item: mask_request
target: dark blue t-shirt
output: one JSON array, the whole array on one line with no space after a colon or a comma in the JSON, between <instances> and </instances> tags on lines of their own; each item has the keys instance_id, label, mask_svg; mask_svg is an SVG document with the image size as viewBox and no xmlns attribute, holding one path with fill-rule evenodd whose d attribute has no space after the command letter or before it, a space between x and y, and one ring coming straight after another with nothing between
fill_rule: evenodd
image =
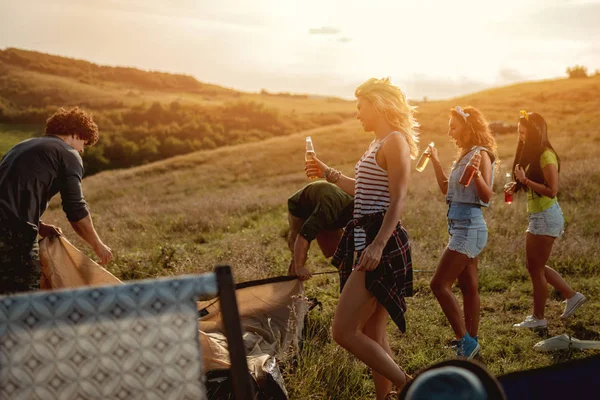
<instances>
[{"instance_id":1,"label":"dark blue t-shirt","mask_svg":"<svg viewBox=\"0 0 600 400\"><path fill-rule=\"evenodd\" d=\"M82 160L78 152L58 137L52 136L46 136L26 140L16 145L6 153L0 162L0 223L11 226L16 229L33 230L37 232L41 216L46 209L51 198L60 192L62 200L62 207L69 221L76 222L86 217L89 213L82 193L81 182L84 172Z\"/></svg>"}]
</instances>

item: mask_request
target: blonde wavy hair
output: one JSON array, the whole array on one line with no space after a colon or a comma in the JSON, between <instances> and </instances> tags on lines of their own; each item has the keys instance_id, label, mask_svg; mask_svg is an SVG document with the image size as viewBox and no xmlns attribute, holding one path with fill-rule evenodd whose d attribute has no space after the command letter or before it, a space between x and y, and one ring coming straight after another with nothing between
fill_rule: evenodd
<instances>
[{"instance_id":1,"label":"blonde wavy hair","mask_svg":"<svg viewBox=\"0 0 600 400\"><path fill-rule=\"evenodd\" d=\"M463 134L467 134L468 138L463 148L458 148L457 161L461 158L474 146L480 146L484 147L490 151L496 160L498 160L497 145L488 123L482 112L472 106L468 106L462 109L462 111L470 115L465 119L456 109L450 109L450 115L455 117L463 127L465 130Z\"/></svg>"},{"instance_id":2,"label":"blonde wavy hair","mask_svg":"<svg viewBox=\"0 0 600 400\"><path fill-rule=\"evenodd\" d=\"M355 97L360 97L369 100L374 106L380 116L384 116L387 122L396 130L403 134L409 146L411 159L416 159L419 152L418 145L418 132L419 124L414 116L415 111L417 107L409 104L405 95L399 87L392 84L390 78L376 79L378 78L371 78L359 86L355 91Z\"/></svg>"}]
</instances>

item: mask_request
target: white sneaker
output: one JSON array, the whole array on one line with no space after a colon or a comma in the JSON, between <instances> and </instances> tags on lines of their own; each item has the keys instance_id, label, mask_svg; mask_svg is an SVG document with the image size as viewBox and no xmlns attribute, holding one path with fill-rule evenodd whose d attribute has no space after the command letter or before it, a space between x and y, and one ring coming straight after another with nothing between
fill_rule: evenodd
<instances>
[{"instance_id":1,"label":"white sneaker","mask_svg":"<svg viewBox=\"0 0 600 400\"><path fill-rule=\"evenodd\" d=\"M563 314L561 315L561 319L565 319L572 315L587 299L581 293L577 292L576 294L569 299L562 302L565 303L565 308Z\"/></svg>"},{"instance_id":2,"label":"white sneaker","mask_svg":"<svg viewBox=\"0 0 600 400\"><path fill-rule=\"evenodd\" d=\"M577 350L594 349L600 349L600 341L582 340L564 334L562 335L553 337L537 343L534 347L535 350L545 352L545 351L566 350L579 349Z\"/></svg>"},{"instance_id":3,"label":"white sneaker","mask_svg":"<svg viewBox=\"0 0 600 400\"><path fill-rule=\"evenodd\" d=\"M536 317L529 315L531 316L527 316L523 322L516 324L513 325L514 328L528 328L532 329L537 328L545 328L547 327L547 323L546 319L537 319Z\"/></svg>"}]
</instances>

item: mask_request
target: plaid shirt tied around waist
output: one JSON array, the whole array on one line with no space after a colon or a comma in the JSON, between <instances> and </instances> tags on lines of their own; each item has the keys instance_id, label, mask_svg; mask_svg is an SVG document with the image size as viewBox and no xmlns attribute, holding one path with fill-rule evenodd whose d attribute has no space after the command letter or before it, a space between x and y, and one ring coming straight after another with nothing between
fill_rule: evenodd
<instances>
[{"instance_id":1,"label":"plaid shirt tied around waist","mask_svg":"<svg viewBox=\"0 0 600 400\"><path fill-rule=\"evenodd\" d=\"M405 298L413 295L413 280L412 261L408 234L399 221L385 247L379 265L372 271L366 271L365 283L366 289L372 293L380 304L384 306L397 326L403 332L407 331L404 316L407 308ZM354 258L354 227L362 227L366 233L366 246L370 245L375 238L381 227L385 213L382 211L349 221L331 262L339 271L341 292L355 265ZM356 259L357 264L362 252L358 252Z\"/></svg>"}]
</instances>

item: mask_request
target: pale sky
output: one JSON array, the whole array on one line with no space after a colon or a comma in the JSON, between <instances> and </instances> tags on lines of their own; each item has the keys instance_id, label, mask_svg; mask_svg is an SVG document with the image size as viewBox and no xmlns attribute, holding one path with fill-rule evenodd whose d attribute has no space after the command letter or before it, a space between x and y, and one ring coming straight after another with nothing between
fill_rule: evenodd
<instances>
[{"instance_id":1,"label":"pale sky","mask_svg":"<svg viewBox=\"0 0 600 400\"><path fill-rule=\"evenodd\" d=\"M600 1L538 0L423 0L419 1L385 0L209 0L0 0L0 48L16 47L82 59L105 65L131 66L143 69L188 74L202 81L242 90L322 94L352 98L355 87L368 78L388 76L406 92L409 98L447 98L494 86L526 80L563 77L567 66L582 64L592 71L600 68Z\"/></svg>"}]
</instances>

